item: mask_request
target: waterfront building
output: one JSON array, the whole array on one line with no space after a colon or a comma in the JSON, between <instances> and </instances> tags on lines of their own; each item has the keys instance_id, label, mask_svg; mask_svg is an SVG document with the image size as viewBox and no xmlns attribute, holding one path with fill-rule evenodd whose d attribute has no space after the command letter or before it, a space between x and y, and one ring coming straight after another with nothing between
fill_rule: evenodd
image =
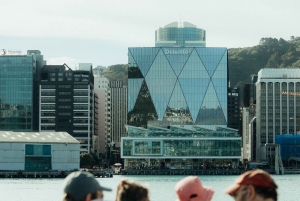
<instances>
[{"instance_id":1,"label":"waterfront building","mask_svg":"<svg viewBox=\"0 0 300 201\"><path fill-rule=\"evenodd\" d=\"M2 55L0 55L0 130L21 131L32 131L38 129L38 89L36 81L38 79L40 70L44 64L43 56L39 50L28 50L24 56L20 51L3 51Z\"/></svg>"},{"instance_id":2,"label":"waterfront building","mask_svg":"<svg viewBox=\"0 0 300 201\"><path fill-rule=\"evenodd\" d=\"M296 161L300 161L300 145L299 147L300 141L300 135L292 134L287 134L285 135L279 135L275 136L275 143L280 145L280 150L282 159L286 162L284 163L288 163L290 159L292 159ZM284 164L287 165L289 164ZM291 158L292 157L294 158Z\"/></svg>"},{"instance_id":3,"label":"waterfront building","mask_svg":"<svg viewBox=\"0 0 300 201\"><path fill-rule=\"evenodd\" d=\"M241 138L238 137L237 130L233 129L215 126L213 129L209 129L196 125L171 125L165 128L160 126L154 126L148 125L147 129L127 125L128 133L129 137L122 137L122 158L125 158L124 163L125 168L139 167L156 168L183 169L194 169L225 168L238 167L238 162L241 157Z\"/></svg>"},{"instance_id":4,"label":"waterfront building","mask_svg":"<svg viewBox=\"0 0 300 201\"><path fill-rule=\"evenodd\" d=\"M129 48L128 57L128 118L127 122L128 136L122 138L121 152L125 167L140 167L144 166L178 168L200 168L232 166L237 167L241 156L241 139L238 135L238 130L227 128L228 118L228 81L227 48L183 47L173 47Z\"/></svg>"},{"instance_id":5,"label":"waterfront building","mask_svg":"<svg viewBox=\"0 0 300 201\"><path fill-rule=\"evenodd\" d=\"M108 99L107 103L109 107L108 115L108 126L106 138L106 142L108 150L108 158L113 158L115 162L119 162L120 158L120 147L121 137L127 136L127 134L125 126L127 122L127 86L121 81L110 81L108 88Z\"/></svg>"},{"instance_id":6,"label":"waterfront building","mask_svg":"<svg viewBox=\"0 0 300 201\"><path fill-rule=\"evenodd\" d=\"M238 130L241 131L240 126L241 128L240 106L239 108L239 90L236 88L231 88L231 86L228 90L228 126L229 128L233 128ZM239 133L240 135L242 134L240 133Z\"/></svg>"},{"instance_id":7,"label":"waterfront building","mask_svg":"<svg viewBox=\"0 0 300 201\"><path fill-rule=\"evenodd\" d=\"M163 27L160 27L159 29L155 31L155 47L205 47L206 45L206 31L202 29L198 28L194 25L188 22L183 22L183 24L182 25L177 22L173 22Z\"/></svg>"},{"instance_id":8,"label":"waterfront building","mask_svg":"<svg viewBox=\"0 0 300 201\"><path fill-rule=\"evenodd\" d=\"M300 132L300 80L299 82L300 74L300 69L261 69L258 74L258 80L256 83L256 116L257 120L256 122L257 136L256 140L257 152L257 160L268 160L274 153L265 150L268 144L275 144L275 136L286 134L294 134Z\"/></svg>"},{"instance_id":9,"label":"waterfront building","mask_svg":"<svg viewBox=\"0 0 300 201\"><path fill-rule=\"evenodd\" d=\"M37 171L60 170L69 170L79 169L80 161L80 145L78 141L66 132L22 132L0 131L0 170L16 170Z\"/></svg>"},{"instance_id":10,"label":"waterfront building","mask_svg":"<svg viewBox=\"0 0 300 201\"><path fill-rule=\"evenodd\" d=\"M93 148L92 144L94 135L98 136L95 132L97 125L93 119L95 110L97 113L97 108L94 94L93 89L94 78L92 72L91 63L89 66L89 71L84 64L81 71L80 64L79 65L79 70L73 70L64 64L65 65L47 65L43 66L39 83L39 89L40 93L39 100L39 131L46 131L50 132L59 131L63 131L67 132L77 139L80 143L80 151L89 153Z\"/></svg>"},{"instance_id":11,"label":"waterfront building","mask_svg":"<svg viewBox=\"0 0 300 201\"><path fill-rule=\"evenodd\" d=\"M110 111L110 107L108 107L108 90L109 80L103 76L101 76L101 72L102 72L106 69L105 67L97 66L97 67L93 69L94 79L94 92L97 94L98 98L98 132L99 144L98 142L99 150L99 155L100 159L105 157L106 149L106 132L109 127L110 123L110 116L107 115ZM109 118L109 123L108 121Z\"/></svg>"}]
</instances>

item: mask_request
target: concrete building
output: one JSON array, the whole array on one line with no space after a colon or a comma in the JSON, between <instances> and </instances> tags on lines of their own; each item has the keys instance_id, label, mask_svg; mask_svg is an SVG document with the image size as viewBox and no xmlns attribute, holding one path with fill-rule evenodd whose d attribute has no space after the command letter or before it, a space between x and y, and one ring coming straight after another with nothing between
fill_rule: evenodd
<instances>
[{"instance_id":1,"label":"concrete building","mask_svg":"<svg viewBox=\"0 0 300 201\"><path fill-rule=\"evenodd\" d=\"M109 80L101 75L100 73L106 69L105 67L97 66L97 67L93 69L94 77L94 91L98 96L98 132L99 142L98 144L99 148L100 158L104 158L105 157L106 149L106 134L107 130L110 126L110 122L107 122L108 118L110 119L110 117L108 117L108 113L110 113L110 107L108 107L108 91Z\"/></svg>"},{"instance_id":2,"label":"concrete building","mask_svg":"<svg viewBox=\"0 0 300 201\"><path fill-rule=\"evenodd\" d=\"M66 132L22 132L0 131L0 170L19 170L36 171L59 170L70 170L79 169L80 161L80 143L74 138Z\"/></svg>"},{"instance_id":3,"label":"concrete building","mask_svg":"<svg viewBox=\"0 0 300 201\"><path fill-rule=\"evenodd\" d=\"M240 109L239 104L239 92L237 88L229 88L228 91L228 127L236 129L240 131L241 125ZM241 135L241 131L239 134Z\"/></svg>"},{"instance_id":4,"label":"concrete building","mask_svg":"<svg viewBox=\"0 0 300 201\"><path fill-rule=\"evenodd\" d=\"M106 139L110 154L108 158L113 157L116 162L120 160L120 147L121 137L127 136L127 132L125 126L127 122L127 86L123 85L123 81L110 81L108 91L108 110L109 110L107 114L108 118L108 124Z\"/></svg>"},{"instance_id":5,"label":"concrete building","mask_svg":"<svg viewBox=\"0 0 300 201\"><path fill-rule=\"evenodd\" d=\"M39 91L36 82L39 78L41 69L45 62L39 50L28 50L26 55L19 51L6 50L2 50L3 53L0 56L0 130L16 130L27 131L38 130L38 101Z\"/></svg>"},{"instance_id":6,"label":"concrete building","mask_svg":"<svg viewBox=\"0 0 300 201\"><path fill-rule=\"evenodd\" d=\"M205 47L206 45L206 31L197 27L197 26L192 24L188 22L183 22L183 24L181 24L177 22L173 22L163 27L160 27L155 33L155 47Z\"/></svg>"},{"instance_id":7,"label":"concrete building","mask_svg":"<svg viewBox=\"0 0 300 201\"><path fill-rule=\"evenodd\" d=\"M95 101L96 96L94 96L93 89L94 77L93 77L91 65L89 70L72 70L66 64L62 65L46 65L42 67L41 78L39 81L39 89L40 93L39 100L40 111L39 126L39 131L46 131L50 132L59 131L63 131L67 132L74 137L81 143L80 147L80 151L89 153L93 148L92 144L94 135L98 135L94 133L97 125L93 119L96 106L94 105L97 100Z\"/></svg>"},{"instance_id":8,"label":"concrete building","mask_svg":"<svg viewBox=\"0 0 300 201\"><path fill-rule=\"evenodd\" d=\"M274 153L266 150L269 144L275 144L275 136L286 134L294 134L300 132L300 69L261 69L258 74L258 80L256 84L256 110L257 122L256 120L257 134L256 142L257 150L256 154L257 156L257 160L268 160Z\"/></svg>"}]
</instances>

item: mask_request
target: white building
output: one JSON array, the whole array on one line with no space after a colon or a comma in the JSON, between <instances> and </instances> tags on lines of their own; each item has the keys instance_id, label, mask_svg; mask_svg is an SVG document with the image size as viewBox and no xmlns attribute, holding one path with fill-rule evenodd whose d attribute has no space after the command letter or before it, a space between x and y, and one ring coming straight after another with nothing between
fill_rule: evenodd
<instances>
[{"instance_id":1,"label":"white building","mask_svg":"<svg viewBox=\"0 0 300 201\"><path fill-rule=\"evenodd\" d=\"M275 143L275 135L290 134L294 134L300 131L300 69L261 69L258 74L258 80L256 83L256 101L257 129L256 144L257 150L256 152L257 160L267 160L271 156L267 154L266 149L268 144Z\"/></svg>"},{"instance_id":2,"label":"white building","mask_svg":"<svg viewBox=\"0 0 300 201\"><path fill-rule=\"evenodd\" d=\"M106 133L108 125L107 124L107 119L109 118L107 114L110 112L107 101L108 97L108 88L109 80L106 78L100 75L101 72L106 69L105 67L97 66L97 67L93 69L94 77L94 92L97 94L98 98L98 139L99 153L101 154L105 154L106 150Z\"/></svg>"},{"instance_id":3,"label":"white building","mask_svg":"<svg viewBox=\"0 0 300 201\"><path fill-rule=\"evenodd\" d=\"M80 165L80 143L76 139L66 132L22 132L0 131L0 170L21 170L36 171L59 170L70 170L79 169Z\"/></svg>"}]
</instances>

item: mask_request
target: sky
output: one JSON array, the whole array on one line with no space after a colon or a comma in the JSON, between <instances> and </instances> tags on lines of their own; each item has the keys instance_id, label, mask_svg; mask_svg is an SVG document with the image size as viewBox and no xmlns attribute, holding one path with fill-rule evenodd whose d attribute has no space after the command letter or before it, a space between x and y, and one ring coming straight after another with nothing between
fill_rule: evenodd
<instances>
[{"instance_id":1,"label":"sky","mask_svg":"<svg viewBox=\"0 0 300 201\"><path fill-rule=\"evenodd\" d=\"M0 0L0 49L15 50L21 50L25 55L27 50L40 50L48 64L61 64L65 63L74 69L80 63L92 63L93 67L127 63L127 57L128 47L155 47L155 30L172 22L186 21L206 30L206 47L225 47L229 48L248 47L258 45L261 38L266 37L289 40L291 36L300 36L300 27L298 22L300 18L300 1L296 0L195 0L53 0L49 1L43 0Z\"/></svg>"}]
</instances>

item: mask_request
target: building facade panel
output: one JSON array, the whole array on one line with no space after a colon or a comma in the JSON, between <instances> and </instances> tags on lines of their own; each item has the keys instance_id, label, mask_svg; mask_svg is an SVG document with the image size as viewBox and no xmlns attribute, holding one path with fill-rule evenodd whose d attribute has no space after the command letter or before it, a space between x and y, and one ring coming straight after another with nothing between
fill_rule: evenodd
<instances>
[{"instance_id":1,"label":"building facade panel","mask_svg":"<svg viewBox=\"0 0 300 201\"><path fill-rule=\"evenodd\" d=\"M146 127L147 120L161 120L172 121L172 117L178 124L178 116L182 116L182 123L186 124L207 125L227 125L227 52L226 48L129 48L129 64L128 115L128 124L133 125ZM165 52L176 52L177 59L174 59ZM178 61L178 65L174 68L171 64L176 64L168 62L168 58L174 61ZM141 53L145 53L144 58L147 58L145 64L142 60ZM148 107L144 109L144 103L149 102ZM201 50L203 49L212 49L210 50ZM188 54L188 59L185 58Z\"/></svg>"},{"instance_id":2,"label":"building facade panel","mask_svg":"<svg viewBox=\"0 0 300 201\"><path fill-rule=\"evenodd\" d=\"M257 132L256 145L258 150L266 144L271 143L275 143L275 136L286 134L294 134L300 132L299 125L300 109L298 105L300 86L299 78L300 78L300 69L261 69L258 74L258 80L256 84L257 119ZM269 157L257 151L257 158L263 160Z\"/></svg>"}]
</instances>

